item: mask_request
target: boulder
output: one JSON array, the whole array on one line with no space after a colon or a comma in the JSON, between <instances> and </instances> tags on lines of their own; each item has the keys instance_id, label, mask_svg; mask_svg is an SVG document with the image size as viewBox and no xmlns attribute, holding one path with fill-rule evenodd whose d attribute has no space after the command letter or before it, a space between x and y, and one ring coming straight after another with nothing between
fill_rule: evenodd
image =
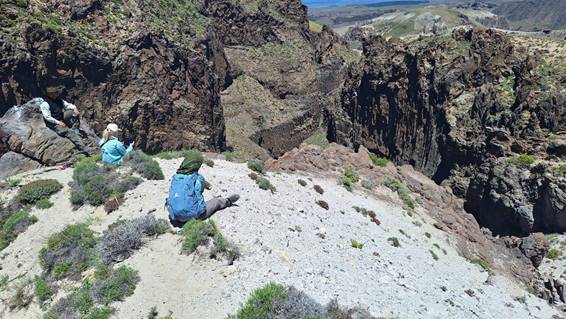
<instances>
[{"instance_id":1,"label":"boulder","mask_svg":"<svg viewBox=\"0 0 566 319\"><path fill-rule=\"evenodd\" d=\"M69 139L62 137L46 126L39 107L40 99L33 99L23 105L15 106L8 110L0 120L0 142L3 146L4 153L0 159L0 167L4 177L44 165L54 165L70 161L75 158L81 153ZM84 142L94 150L97 141L97 137L84 121L81 121L81 130L84 134Z\"/></svg>"},{"instance_id":2,"label":"boulder","mask_svg":"<svg viewBox=\"0 0 566 319\"><path fill-rule=\"evenodd\" d=\"M544 234L540 233L534 233L524 238L523 237L519 246L521 251L526 257L530 259L536 269L540 266L550 246L549 242L545 239Z\"/></svg>"}]
</instances>

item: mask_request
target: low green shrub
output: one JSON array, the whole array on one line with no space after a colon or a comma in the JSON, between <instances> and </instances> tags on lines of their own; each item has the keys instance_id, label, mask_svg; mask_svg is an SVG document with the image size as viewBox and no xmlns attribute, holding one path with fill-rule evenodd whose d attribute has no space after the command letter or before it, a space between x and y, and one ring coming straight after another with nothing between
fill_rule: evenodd
<instances>
[{"instance_id":1,"label":"low green shrub","mask_svg":"<svg viewBox=\"0 0 566 319\"><path fill-rule=\"evenodd\" d=\"M126 266L121 266L114 270L106 277L100 278L95 281L90 289L90 294L96 302L107 306L113 302L119 301L123 301L125 297L132 295L136 286L140 279L136 271Z\"/></svg>"},{"instance_id":2,"label":"low green shrub","mask_svg":"<svg viewBox=\"0 0 566 319\"><path fill-rule=\"evenodd\" d=\"M403 207L408 213L412 214L412 213L416 207L416 202L411 196L408 189L398 180L388 178L384 181L384 185L397 193L401 199L403 203Z\"/></svg>"},{"instance_id":3,"label":"low green shrub","mask_svg":"<svg viewBox=\"0 0 566 319\"><path fill-rule=\"evenodd\" d=\"M561 251L555 248L551 248L547 251L546 256L546 258L548 258L552 260L556 260L557 259L562 255Z\"/></svg>"},{"instance_id":4,"label":"low green shrub","mask_svg":"<svg viewBox=\"0 0 566 319\"><path fill-rule=\"evenodd\" d=\"M364 245L364 244L357 241L353 239L351 239L351 246L354 248L358 249L362 249Z\"/></svg>"},{"instance_id":5,"label":"low green shrub","mask_svg":"<svg viewBox=\"0 0 566 319\"><path fill-rule=\"evenodd\" d=\"M359 176L355 169L350 166L346 168L341 176L339 176L339 181L349 190L351 190L351 186L359 181Z\"/></svg>"},{"instance_id":6,"label":"low green shrub","mask_svg":"<svg viewBox=\"0 0 566 319\"><path fill-rule=\"evenodd\" d=\"M158 162L150 156L140 151L136 151L128 154L124 159L124 164L130 167L135 171L145 178L149 180L164 180L164 175Z\"/></svg>"},{"instance_id":7,"label":"low green shrub","mask_svg":"<svg viewBox=\"0 0 566 319\"><path fill-rule=\"evenodd\" d=\"M36 203L36 207L40 209L47 209L53 206L54 204L48 199L47 199L43 198L45 199L41 199Z\"/></svg>"},{"instance_id":8,"label":"low green shrub","mask_svg":"<svg viewBox=\"0 0 566 319\"><path fill-rule=\"evenodd\" d=\"M373 189L375 186L375 184L370 180L362 180L361 184L362 186L363 187L369 190Z\"/></svg>"},{"instance_id":9,"label":"low green shrub","mask_svg":"<svg viewBox=\"0 0 566 319\"><path fill-rule=\"evenodd\" d=\"M48 199L51 195L57 192L64 187L56 180L52 179L46 179L44 180L38 180L27 184L23 186L19 189L18 193L15 198L15 201L21 204L34 204L40 200L44 199Z\"/></svg>"},{"instance_id":10,"label":"low green shrub","mask_svg":"<svg viewBox=\"0 0 566 319\"><path fill-rule=\"evenodd\" d=\"M329 210L329 206L327 202L322 200L317 200L316 203L318 205L322 208L326 210Z\"/></svg>"},{"instance_id":11,"label":"low green shrub","mask_svg":"<svg viewBox=\"0 0 566 319\"><path fill-rule=\"evenodd\" d=\"M30 215L26 210L21 210L15 213L4 215L2 219L4 219L0 229L0 251L4 249L31 225L37 222L37 217ZM4 217L8 217L5 220Z\"/></svg>"},{"instance_id":12,"label":"low green shrub","mask_svg":"<svg viewBox=\"0 0 566 319\"><path fill-rule=\"evenodd\" d=\"M9 178L5 180L5 184L10 188L15 188L19 186L22 180L18 178Z\"/></svg>"},{"instance_id":13,"label":"low green shrub","mask_svg":"<svg viewBox=\"0 0 566 319\"><path fill-rule=\"evenodd\" d=\"M196 251L199 246L213 245L210 251L210 258L218 258L223 256L232 261L239 257L239 251L235 246L226 240L218 229L215 223L211 220L199 220L193 219L184 224L182 231L184 239L182 247L182 252L186 254L191 254Z\"/></svg>"},{"instance_id":14,"label":"low green shrub","mask_svg":"<svg viewBox=\"0 0 566 319\"><path fill-rule=\"evenodd\" d=\"M229 151L226 151L222 153L224 157L225 160L228 161L233 161L235 160L235 156L233 152Z\"/></svg>"},{"instance_id":15,"label":"low green shrub","mask_svg":"<svg viewBox=\"0 0 566 319\"><path fill-rule=\"evenodd\" d=\"M252 159L254 160L249 160L247 163L247 167L253 171L258 173L261 174L263 173L264 169L264 163L262 160L256 159Z\"/></svg>"},{"instance_id":16,"label":"low green shrub","mask_svg":"<svg viewBox=\"0 0 566 319\"><path fill-rule=\"evenodd\" d=\"M520 154L515 156L508 159L508 163L513 164L519 166L523 166L527 167L532 165L536 160L534 156L526 154Z\"/></svg>"},{"instance_id":17,"label":"low green shrub","mask_svg":"<svg viewBox=\"0 0 566 319\"><path fill-rule=\"evenodd\" d=\"M277 283L269 283L264 286L253 291L248 299L238 311L234 314L228 315L227 319L254 319L277 318L326 319L352 319L356 318L375 319L368 311L360 308L353 308L349 309L340 307L334 299L325 307L317 302L309 296L293 287L294 286L286 287Z\"/></svg>"},{"instance_id":18,"label":"low green shrub","mask_svg":"<svg viewBox=\"0 0 566 319\"><path fill-rule=\"evenodd\" d=\"M128 191L135 188L140 183L140 179L127 173L120 173L116 171L114 167L106 165L99 165L93 157L86 157L76 163L73 173L73 181L71 184L71 204L78 205L89 204L94 206L98 206L103 204L112 196L120 197Z\"/></svg>"},{"instance_id":19,"label":"low green shrub","mask_svg":"<svg viewBox=\"0 0 566 319\"><path fill-rule=\"evenodd\" d=\"M49 237L46 246L40 252L40 262L48 280L64 278L79 279L82 272L88 268L93 263L94 249L96 242L93 231L85 224L73 224L65 227L64 230Z\"/></svg>"},{"instance_id":20,"label":"low green shrub","mask_svg":"<svg viewBox=\"0 0 566 319\"><path fill-rule=\"evenodd\" d=\"M390 161L386 158L377 156L376 154L369 152L368 155L374 165L380 167L386 167L389 163Z\"/></svg>"},{"instance_id":21,"label":"low green shrub","mask_svg":"<svg viewBox=\"0 0 566 319\"><path fill-rule=\"evenodd\" d=\"M267 178L260 176L258 176L255 180L259 188L263 190L268 190L275 194L276 190L276 189Z\"/></svg>"},{"instance_id":22,"label":"low green shrub","mask_svg":"<svg viewBox=\"0 0 566 319\"><path fill-rule=\"evenodd\" d=\"M44 277L38 276L36 276L34 282L35 286L34 290L34 294L38 299L41 303L49 299L52 295L52 291Z\"/></svg>"},{"instance_id":23,"label":"low green shrub","mask_svg":"<svg viewBox=\"0 0 566 319\"><path fill-rule=\"evenodd\" d=\"M394 247L398 247L402 246L400 244L400 240L399 242L398 238L394 237L390 237L386 240Z\"/></svg>"}]
</instances>

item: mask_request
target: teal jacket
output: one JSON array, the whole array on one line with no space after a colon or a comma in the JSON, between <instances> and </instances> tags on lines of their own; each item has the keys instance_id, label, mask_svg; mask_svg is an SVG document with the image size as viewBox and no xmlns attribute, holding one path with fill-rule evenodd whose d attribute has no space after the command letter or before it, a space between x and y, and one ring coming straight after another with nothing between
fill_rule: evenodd
<instances>
[{"instance_id":1,"label":"teal jacket","mask_svg":"<svg viewBox=\"0 0 566 319\"><path fill-rule=\"evenodd\" d=\"M124 156L132 151L134 149L131 146L127 148L115 137L111 137L106 141L100 139L99 145L101 148L101 153L102 161L107 164L118 164L122 163Z\"/></svg>"}]
</instances>

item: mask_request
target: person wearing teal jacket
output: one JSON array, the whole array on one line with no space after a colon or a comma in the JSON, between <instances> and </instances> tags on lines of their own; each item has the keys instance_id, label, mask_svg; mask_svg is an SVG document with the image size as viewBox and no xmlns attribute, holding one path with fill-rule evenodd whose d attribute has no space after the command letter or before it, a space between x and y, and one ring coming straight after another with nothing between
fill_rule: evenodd
<instances>
[{"instance_id":1,"label":"person wearing teal jacket","mask_svg":"<svg viewBox=\"0 0 566 319\"><path fill-rule=\"evenodd\" d=\"M107 125L107 127L103 133L103 138L100 140L99 145L101 149L101 153L102 161L107 164L121 164L123 160L124 156L133 151L133 142L126 148L123 143L119 141L118 137L122 132L116 124L112 123Z\"/></svg>"}]
</instances>

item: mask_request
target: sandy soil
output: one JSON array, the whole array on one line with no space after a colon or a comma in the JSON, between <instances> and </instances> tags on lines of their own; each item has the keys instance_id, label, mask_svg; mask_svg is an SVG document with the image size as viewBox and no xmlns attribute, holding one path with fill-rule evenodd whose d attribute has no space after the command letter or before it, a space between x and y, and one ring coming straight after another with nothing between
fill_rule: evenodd
<instances>
[{"instance_id":1,"label":"sandy soil","mask_svg":"<svg viewBox=\"0 0 566 319\"><path fill-rule=\"evenodd\" d=\"M418 318L551 318L555 310L508 279L497 275L487 284L488 274L479 267L459 256L445 233L432 227L424 211L410 217L394 204L380 200L360 189L350 192L337 185L335 180L283 174L267 174L278 191L274 194L259 189L247 175L249 171L245 165L216 160L213 168L203 167L202 172L212 184L213 189L205 193L206 197L225 196L237 191L242 197L238 207L232 207L213 216L226 238L234 242L242 252L242 257L229 267L218 261L180 254L181 236L169 233L150 241L124 263L139 271L141 280L134 293L122 303L116 304L116 318L146 318L150 308L155 305L162 316L171 311L174 318L221 318L237 309L253 289L271 281L294 285L324 304L334 298L345 306L360 305L379 317ZM131 219L151 212L160 218L167 218L163 206L170 180L146 181L126 195L126 201L118 211L108 215L100 208L84 207L73 212L70 205L68 185L53 198L55 206L47 210L33 212L39 220L2 252L0 276L7 274L12 280L5 290L1 292L0 317L5 318L38 318L42 312L37 302L17 312L7 310L7 302L17 282L41 273L37 255L49 235L61 230L65 225L80 221L90 223L92 228L100 233L119 218ZM55 178L66 184L71 180L72 169L29 176L27 180L38 178ZM379 226L355 211L353 205L373 210L381 222ZM161 160L160 163L167 178L173 174L180 160ZM318 206L315 200L325 200L331 208L327 211ZM394 236L400 241L401 247L393 247L387 240ZM362 250L351 247L352 238L364 244ZM311 188L315 184L321 185L325 191L322 196ZM299 177L309 184L304 188L297 183ZM381 194L392 195L388 189L378 189Z\"/></svg>"}]
</instances>

